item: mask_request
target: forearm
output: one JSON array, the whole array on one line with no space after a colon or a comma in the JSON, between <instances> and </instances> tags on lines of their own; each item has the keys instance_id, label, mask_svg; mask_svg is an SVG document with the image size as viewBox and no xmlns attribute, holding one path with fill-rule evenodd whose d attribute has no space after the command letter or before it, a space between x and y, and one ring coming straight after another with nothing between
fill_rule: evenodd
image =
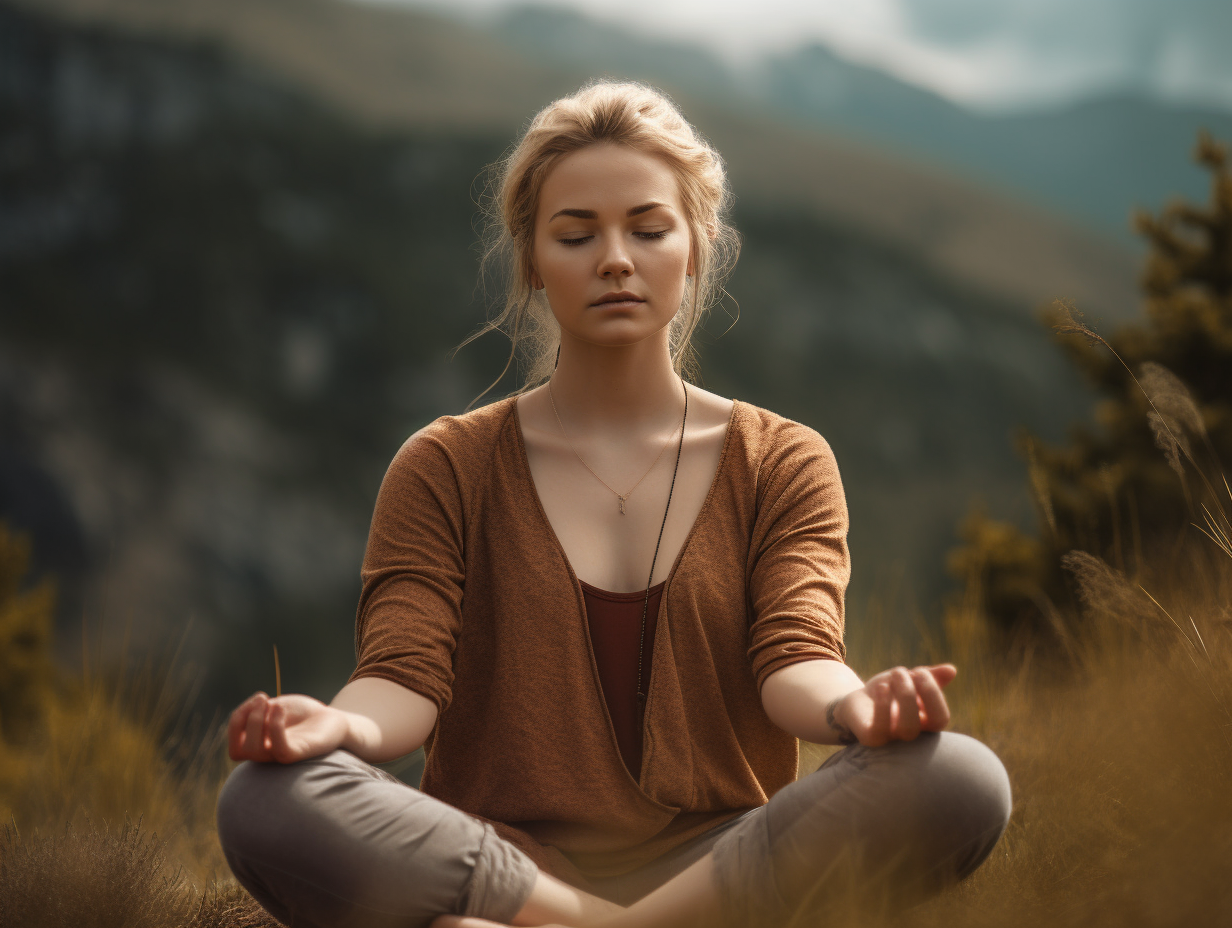
<instances>
[{"instance_id":1,"label":"forearm","mask_svg":"<svg viewBox=\"0 0 1232 928\"><path fill-rule=\"evenodd\" d=\"M370 763L384 763L406 755L423 745L437 718L437 709L430 699L393 682L378 678L360 678L346 685L330 703L331 708L340 713L346 722L345 729L340 746Z\"/></svg>"},{"instance_id":2,"label":"forearm","mask_svg":"<svg viewBox=\"0 0 1232 928\"><path fill-rule=\"evenodd\" d=\"M848 731L830 724L827 710L848 694L863 687L863 683L856 673L839 660L815 659L790 664L772 673L762 685L761 696L763 707L773 722L789 734L808 742L822 744L839 744L850 740Z\"/></svg>"},{"instance_id":3,"label":"forearm","mask_svg":"<svg viewBox=\"0 0 1232 928\"><path fill-rule=\"evenodd\" d=\"M383 737L380 728L374 720L362 714L335 708L345 721L344 733L340 747L371 763L382 763L396 758L386 756L390 752L383 748Z\"/></svg>"}]
</instances>

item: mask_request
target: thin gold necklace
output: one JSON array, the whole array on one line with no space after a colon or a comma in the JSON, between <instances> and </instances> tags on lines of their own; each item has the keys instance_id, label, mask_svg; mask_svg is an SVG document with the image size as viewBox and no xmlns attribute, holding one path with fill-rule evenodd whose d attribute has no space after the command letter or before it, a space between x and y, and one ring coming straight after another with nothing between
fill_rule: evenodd
<instances>
[{"instance_id":1,"label":"thin gold necklace","mask_svg":"<svg viewBox=\"0 0 1232 928\"><path fill-rule=\"evenodd\" d=\"M667 449L672 443L680 427L673 431L648 469L629 490L622 494L613 488L587 464L569 438L564 428L555 403L550 378L547 383L549 391L549 398L562 435L575 455L585 468L610 491L617 496L620 513L625 515L625 504L633 492L655 467ZM685 396L685 407L687 416L687 387L682 377L681 381Z\"/></svg>"}]
</instances>

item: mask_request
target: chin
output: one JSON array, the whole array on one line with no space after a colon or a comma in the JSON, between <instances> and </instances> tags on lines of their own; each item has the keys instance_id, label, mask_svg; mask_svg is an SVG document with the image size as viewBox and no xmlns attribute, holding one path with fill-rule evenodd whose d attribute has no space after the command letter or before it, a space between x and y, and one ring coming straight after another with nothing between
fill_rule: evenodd
<instances>
[{"instance_id":1,"label":"chin","mask_svg":"<svg viewBox=\"0 0 1232 928\"><path fill-rule=\"evenodd\" d=\"M654 337L666 327L667 323L656 327L649 327L643 324L611 324L593 328L588 331L573 331L574 337L591 345L616 348L634 346Z\"/></svg>"}]
</instances>

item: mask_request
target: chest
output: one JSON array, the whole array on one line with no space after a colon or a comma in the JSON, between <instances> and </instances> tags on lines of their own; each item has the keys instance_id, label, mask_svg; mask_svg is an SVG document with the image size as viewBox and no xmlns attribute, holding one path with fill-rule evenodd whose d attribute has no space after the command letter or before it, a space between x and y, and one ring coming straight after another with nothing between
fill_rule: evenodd
<instances>
[{"instance_id":1,"label":"chest","mask_svg":"<svg viewBox=\"0 0 1232 928\"><path fill-rule=\"evenodd\" d=\"M724 441L724 429L705 429L686 435L682 445L673 442L642 476L648 453L631 466L623 466L618 453L593 453L593 466L571 448L527 442L526 460L535 496L556 541L577 578L597 588L620 593L645 589L666 579L694 528L706 517L705 509L721 464ZM600 468L607 463L608 473Z\"/></svg>"}]
</instances>

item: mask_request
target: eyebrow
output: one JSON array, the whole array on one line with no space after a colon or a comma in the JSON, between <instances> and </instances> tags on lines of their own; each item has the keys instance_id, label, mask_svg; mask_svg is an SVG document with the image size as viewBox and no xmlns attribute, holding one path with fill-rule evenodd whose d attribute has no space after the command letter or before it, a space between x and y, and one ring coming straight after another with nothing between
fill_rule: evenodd
<instances>
[{"instance_id":1,"label":"eyebrow","mask_svg":"<svg viewBox=\"0 0 1232 928\"><path fill-rule=\"evenodd\" d=\"M560 216L568 216L583 219L597 219L597 212L593 210L566 208L558 211L550 217L549 222ZM657 208L665 206L665 204L657 202L652 202L632 207L626 213L626 217L633 217Z\"/></svg>"}]
</instances>

